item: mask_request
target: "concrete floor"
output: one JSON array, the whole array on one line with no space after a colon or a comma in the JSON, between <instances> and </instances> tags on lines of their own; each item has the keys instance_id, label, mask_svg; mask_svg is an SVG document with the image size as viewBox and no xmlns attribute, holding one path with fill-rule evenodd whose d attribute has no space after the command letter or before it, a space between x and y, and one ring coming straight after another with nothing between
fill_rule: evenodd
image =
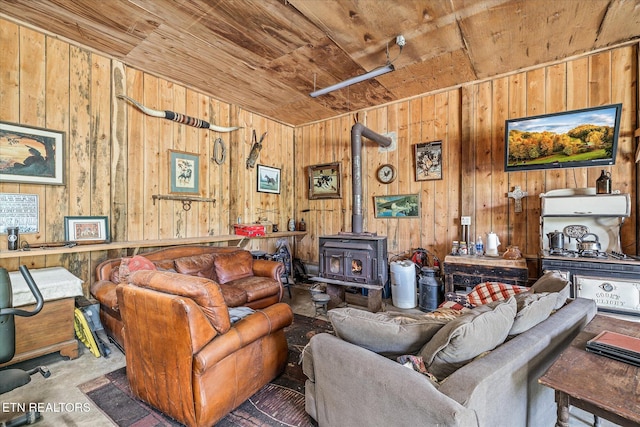
<instances>
[{"instance_id":1,"label":"concrete floor","mask_svg":"<svg viewBox=\"0 0 640 427\"><path fill-rule=\"evenodd\" d=\"M111 344L112 354L107 358L96 358L80 343L81 355L77 359L69 361L56 354L37 359L36 362L47 366L51 372L51 376L46 379L39 375L33 375L31 383L3 395L0 400L0 423L21 414L20 405L38 404L47 405L42 412L43 418L36 424L41 427L77 426L110 427L115 425L78 389L79 385L115 370L125 365L125 356ZM292 295L291 300L286 291L283 301L290 304L295 313L311 317L315 316L327 320L325 315L316 313L316 308L310 297L309 284L299 284L291 287ZM593 417L589 414L571 407L570 427L580 427L592 425ZM383 310L420 312L414 309L404 310L392 306L390 300L384 300ZM612 427L617 425L601 419L601 427ZM24 368L29 370L32 365Z\"/></svg>"}]
</instances>

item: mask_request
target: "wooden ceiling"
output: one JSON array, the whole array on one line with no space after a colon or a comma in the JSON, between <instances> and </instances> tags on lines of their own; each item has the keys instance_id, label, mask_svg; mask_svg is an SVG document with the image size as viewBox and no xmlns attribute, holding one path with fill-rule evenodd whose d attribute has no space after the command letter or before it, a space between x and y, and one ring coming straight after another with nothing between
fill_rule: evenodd
<instances>
[{"instance_id":1,"label":"wooden ceiling","mask_svg":"<svg viewBox=\"0 0 640 427\"><path fill-rule=\"evenodd\" d=\"M298 125L428 92L531 67L640 38L640 0L178 0L0 0L0 15L48 31L122 61L128 65L186 85L224 101L287 124ZM394 64L396 71L314 99L308 93L384 65L388 57ZM404 35L407 43L400 55L396 35Z\"/></svg>"}]
</instances>

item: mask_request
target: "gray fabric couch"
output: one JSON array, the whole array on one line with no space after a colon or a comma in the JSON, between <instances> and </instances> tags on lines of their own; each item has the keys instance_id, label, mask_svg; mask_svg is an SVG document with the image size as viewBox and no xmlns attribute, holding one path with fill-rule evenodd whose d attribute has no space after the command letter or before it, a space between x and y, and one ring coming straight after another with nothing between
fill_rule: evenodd
<instances>
[{"instance_id":1,"label":"gray fabric couch","mask_svg":"<svg viewBox=\"0 0 640 427\"><path fill-rule=\"evenodd\" d=\"M479 426L483 427L518 426L554 426L556 419L556 407L553 390L538 384L538 379L576 335L595 316L597 309L593 300L578 298L569 302L541 323L507 341L483 357L476 359L453 373L437 388L423 375L375 353L344 341L329 334L319 334L313 337L303 356L303 370L308 379L305 384L306 410L321 426Z\"/></svg>"}]
</instances>

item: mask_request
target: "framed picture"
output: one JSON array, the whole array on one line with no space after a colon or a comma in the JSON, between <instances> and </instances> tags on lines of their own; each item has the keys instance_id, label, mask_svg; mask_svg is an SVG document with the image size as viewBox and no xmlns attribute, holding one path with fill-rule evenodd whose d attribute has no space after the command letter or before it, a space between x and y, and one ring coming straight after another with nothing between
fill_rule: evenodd
<instances>
[{"instance_id":1,"label":"framed picture","mask_svg":"<svg viewBox=\"0 0 640 427\"><path fill-rule=\"evenodd\" d=\"M281 169L257 164L257 191L260 192L280 194L281 178Z\"/></svg>"},{"instance_id":2,"label":"framed picture","mask_svg":"<svg viewBox=\"0 0 640 427\"><path fill-rule=\"evenodd\" d=\"M420 194L408 194L406 195L378 196L374 196L374 210L375 218L420 218Z\"/></svg>"},{"instance_id":3,"label":"framed picture","mask_svg":"<svg viewBox=\"0 0 640 427\"><path fill-rule=\"evenodd\" d=\"M37 184L64 185L64 132L4 122L0 122L0 182L15 182Z\"/></svg>"},{"instance_id":4,"label":"framed picture","mask_svg":"<svg viewBox=\"0 0 640 427\"><path fill-rule=\"evenodd\" d=\"M107 216L65 216L65 241L85 241L106 242L110 241L108 218Z\"/></svg>"},{"instance_id":5,"label":"framed picture","mask_svg":"<svg viewBox=\"0 0 640 427\"><path fill-rule=\"evenodd\" d=\"M170 188L169 192L175 194L199 194L199 154L191 153L173 150L169 150L170 169Z\"/></svg>"},{"instance_id":6,"label":"framed picture","mask_svg":"<svg viewBox=\"0 0 640 427\"><path fill-rule=\"evenodd\" d=\"M335 162L336 163L331 163L308 166L309 184L309 199L338 199L342 197L341 192L341 163Z\"/></svg>"},{"instance_id":7,"label":"framed picture","mask_svg":"<svg viewBox=\"0 0 640 427\"><path fill-rule=\"evenodd\" d=\"M442 179L442 141L431 142L421 143L414 145L415 149L415 161L416 181L435 180Z\"/></svg>"}]
</instances>

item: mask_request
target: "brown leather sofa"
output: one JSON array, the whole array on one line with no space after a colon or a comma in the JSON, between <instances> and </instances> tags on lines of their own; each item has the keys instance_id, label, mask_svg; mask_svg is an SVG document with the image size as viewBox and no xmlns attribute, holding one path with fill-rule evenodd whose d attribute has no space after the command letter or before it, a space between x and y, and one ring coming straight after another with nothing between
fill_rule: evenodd
<instances>
[{"instance_id":1,"label":"brown leather sofa","mask_svg":"<svg viewBox=\"0 0 640 427\"><path fill-rule=\"evenodd\" d=\"M175 246L148 252L138 255L149 261L152 268L211 279L218 284L227 307L237 307L244 306L256 309L264 308L281 301L283 294L281 276L284 270L283 264L266 260L254 260L248 251L233 247L191 246ZM119 284L127 281L126 277L121 277L123 259L129 261L135 258L124 257L104 261L96 267L96 280L90 290L92 295L100 304L100 318L106 333L121 349L125 349L122 331L123 326L116 289Z\"/></svg>"},{"instance_id":2,"label":"brown leather sofa","mask_svg":"<svg viewBox=\"0 0 640 427\"><path fill-rule=\"evenodd\" d=\"M277 303L257 311L231 324L227 307L219 286L209 279L159 271L138 271L131 274L127 283L117 286L117 295L124 328L127 374L131 389L137 397L189 427L213 425L283 371L287 363L288 349L283 329L292 323L293 314L288 304Z\"/></svg>"}]
</instances>

